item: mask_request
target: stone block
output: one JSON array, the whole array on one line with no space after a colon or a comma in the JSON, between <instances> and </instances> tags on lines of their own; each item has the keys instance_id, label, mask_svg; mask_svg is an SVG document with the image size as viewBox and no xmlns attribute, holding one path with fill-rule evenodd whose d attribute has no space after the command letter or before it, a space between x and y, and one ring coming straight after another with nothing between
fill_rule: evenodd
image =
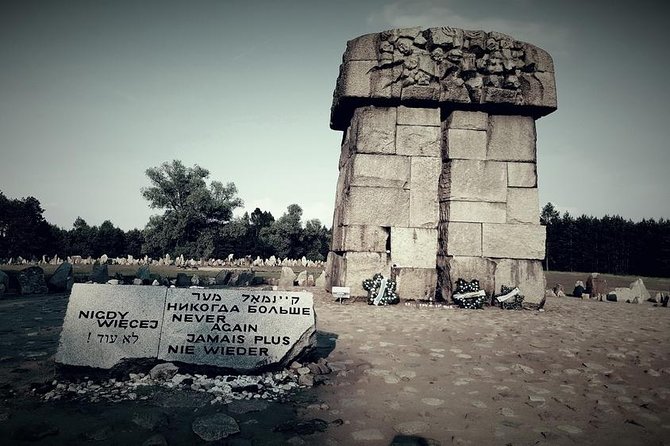
<instances>
[{"instance_id":1,"label":"stone block","mask_svg":"<svg viewBox=\"0 0 670 446\"><path fill-rule=\"evenodd\" d=\"M355 148L352 142L351 134L353 129L353 119L352 122L346 129L343 134L339 163L339 169L343 168L349 160L354 151Z\"/></svg>"},{"instance_id":2,"label":"stone block","mask_svg":"<svg viewBox=\"0 0 670 446\"><path fill-rule=\"evenodd\" d=\"M332 251L385 252L387 248L387 244L390 229L378 226L358 225L351 226L338 226L333 228Z\"/></svg>"},{"instance_id":3,"label":"stone block","mask_svg":"<svg viewBox=\"0 0 670 446\"><path fill-rule=\"evenodd\" d=\"M399 267L430 268L435 268L438 244L437 237L437 229L391 227L391 252L390 256L391 262Z\"/></svg>"},{"instance_id":4,"label":"stone block","mask_svg":"<svg viewBox=\"0 0 670 446\"><path fill-rule=\"evenodd\" d=\"M487 154L488 160L509 161L527 161L534 162L536 159L536 140L535 123L532 117L524 116L491 115L489 118L489 140Z\"/></svg>"},{"instance_id":5,"label":"stone block","mask_svg":"<svg viewBox=\"0 0 670 446\"><path fill-rule=\"evenodd\" d=\"M396 268L396 291L399 298L404 299L434 299L437 282L437 272L434 266L430 268Z\"/></svg>"},{"instance_id":6,"label":"stone block","mask_svg":"<svg viewBox=\"0 0 670 446\"><path fill-rule=\"evenodd\" d=\"M396 153L399 155L422 156L440 157L440 127L430 126L398 125L396 137Z\"/></svg>"},{"instance_id":7,"label":"stone block","mask_svg":"<svg viewBox=\"0 0 670 446\"><path fill-rule=\"evenodd\" d=\"M444 211L440 218L440 221L468 222L481 223L507 223L507 207L505 203L476 202L460 201L449 201L441 203L441 207Z\"/></svg>"},{"instance_id":8,"label":"stone block","mask_svg":"<svg viewBox=\"0 0 670 446\"><path fill-rule=\"evenodd\" d=\"M451 256L482 256L482 224L476 223L451 222L441 224L446 226L446 230L447 240L445 248L446 255Z\"/></svg>"},{"instance_id":9,"label":"stone block","mask_svg":"<svg viewBox=\"0 0 670 446\"><path fill-rule=\"evenodd\" d=\"M538 95L538 105L546 106L554 108L557 108L557 96L555 78L553 72L538 72L533 75L539 82L541 86L541 95Z\"/></svg>"},{"instance_id":10,"label":"stone block","mask_svg":"<svg viewBox=\"0 0 670 446\"><path fill-rule=\"evenodd\" d=\"M437 197L437 194L442 167L442 162L440 158L432 157L418 157L411 157L410 184L410 189L413 191L423 191L431 193ZM403 175L401 171L399 175Z\"/></svg>"},{"instance_id":11,"label":"stone block","mask_svg":"<svg viewBox=\"0 0 670 446\"><path fill-rule=\"evenodd\" d=\"M409 201L409 224L405 226L427 228L436 228L439 220L439 204L436 192L419 189L415 190L410 190Z\"/></svg>"},{"instance_id":12,"label":"stone block","mask_svg":"<svg viewBox=\"0 0 670 446\"><path fill-rule=\"evenodd\" d=\"M435 102L441 99L441 92L439 88L431 86L415 85L410 85L402 88L401 95L402 102L423 101Z\"/></svg>"},{"instance_id":13,"label":"stone block","mask_svg":"<svg viewBox=\"0 0 670 446\"><path fill-rule=\"evenodd\" d=\"M488 223L484 223L482 233L482 255L486 257L497 258L524 259L536 259L543 260L545 253L545 227L538 225L496 224Z\"/></svg>"},{"instance_id":14,"label":"stone block","mask_svg":"<svg viewBox=\"0 0 670 446\"><path fill-rule=\"evenodd\" d=\"M486 86L482 88L481 94L483 103L498 104L503 104L513 106L519 102L519 91L489 86Z\"/></svg>"},{"instance_id":15,"label":"stone block","mask_svg":"<svg viewBox=\"0 0 670 446\"><path fill-rule=\"evenodd\" d=\"M420 108L400 106L398 107L397 124L402 125L435 126L439 127L441 125L440 116L440 108Z\"/></svg>"},{"instance_id":16,"label":"stone block","mask_svg":"<svg viewBox=\"0 0 670 446\"><path fill-rule=\"evenodd\" d=\"M343 253L338 254L331 250L327 255L326 264L324 269L325 275L325 287L328 292L332 292L332 286L339 286L339 283L344 281L343 260Z\"/></svg>"},{"instance_id":17,"label":"stone block","mask_svg":"<svg viewBox=\"0 0 670 446\"><path fill-rule=\"evenodd\" d=\"M343 56L343 61L346 62L358 60L371 61L377 61L378 57L377 48L378 50L380 44L379 33L374 33L361 36L357 38L347 41L347 48Z\"/></svg>"},{"instance_id":18,"label":"stone block","mask_svg":"<svg viewBox=\"0 0 670 446\"><path fill-rule=\"evenodd\" d=\"M381 187L405 188L409 188L410 178L410 157L392 155L372 154L367 154L359 153L352 156L351 171L349 178L349 186L356 186Z\"/></svg>"},{"instance_id":19,"label":"stone block","mask_svg":"<svg viewBox=\"0 0 670 446\"><path fill-rule=\"evenodd\" d=\"M410 191L396 188L354 187L350 188L348 193L344 198L341 222L342 226L359 225L386 226L409 226L410 204Z\"/></svg>"},{"instance_id":20,"label":"stone block","mask_svg":"<svg viewBox=\"0 0 670 446\"><path fill-rule=\"evenodd\" d=\"M441 271L439 271L440 281L440 287L443 293L442 297L446 300L450 298L456 282L460 278L469 281L476 279L480 282L480 287L486 291L489 295L493 293L495 289L495 283L494 279L495 269L495 262L489 259L481 257L460 256L458 257L444 257Z\"/></svg>"},{"instance_id":21,"label":"stone block","mask_svg":"<svg viewBox=\"0 0 670 446\"><path fill-rule=\"evenodd\" d=\"M452 129L481 130L487 131L488 127L488 114L483 112L465 111L457 111L452 111L447 120L447 128Z\"/></svg>"},{"instance_id":22,"label":"stone block","mask_svg":"<svg viewBox=\"0 0 670 446\"><path fill-rule=\"evenodd\" d=\"M315 341L315 317L312 294L305 292L265 291L258 293L251 290L195 289L183 289L169 288L167 292L163 326L157 358L164 361L175 361L234 369L239 372L252 373L263 367L273 366L284 367Z\"/></svg>"},{"instance_id":23,"label":"stone block","mask_svg":"<svg viewBox=\"0 0 670 446\"><path fill-rule=\"evenodd\" d=\"M537 187L537 182L536 163L524 163L510 162L507 163L508 173L508 187L525 187L532 188Z\"/></svg>"},{"instance_id":24,"label":"stone block","mask_svg":"<svg viewBox=\"0 0 670 446\"><path fill-rule=\"evenodd\" d=\"M521 90L523 98L523 105L543 107L549 107L555 109L557 106L557 98L555 80L554 74L550 72L537 72L535 73L522 73L519 78L521 85Z\"/></svg>"},{"instance_id":25,"label":"stone block","mask_svg":"<svg viewBox=\"0 0 670 446\"><path fill-rule=\"evenodd\" d=\"M390 277L390 272L391 268L386 253L351 252L347 252L341 255L334 253L331 256L331 286L346 286L351 287L351 296L367 296L367 292L363 289L362 284L364 280L372 278L376 273L380 273L385 277Z\"/></svg>"},{"instance_id":26,"label":"stone block","mask_svg":"<svg viewBox=\"0 0 670 446\"><path fill-rule=\"evenodd\" d=\"M378 63L374 60L352 60L341 65L341 72L338 80L339 96L349 97L368 98L371 94L371 82L370 75L371 71Z\"/></svg>"},{"instance_id":27,"label":"stone block","mask_svg":"<svg viewBox=\"0 0 670 446\"><path fill-rule=\"evenodd\" d=\"M447 201L452 200L463 201L506 202L507 196L507 170L506 163L489 161L471 160L451 160L443 164L443 170L440 180L440 201Z\"/></svg>"},{"instance_id":28,"label":"stone block","mask_svg":"<svg viewBox=\"0 0 670 446\"><path fill-rule=\"evenodd\" d=\"M349 181L348 177L351 169L349 168L341 168L339 174L336 190L335 203L333 215L333 227L339 226L343 224L345 205L345 200L347 192L346 187Z\"/></svg>"},{"instance_id":29,"label":"stone block","mask_svg":"<svg viewBox=\"0 0 670 446\"><path fill-rule=\"evenodd\" d=\"M445 132L445 142L443 155L444 159L463 159L486 160L487 154L487 132L481 130L447 129Z\"/></svg>"},{"instance_id":30,"label":"stone block","mask_svg":"<svg viewBox=\"0 0 670 446\"><path fill-rule=\"evenodd\" d=\"M555 71L552 57L545 50L530 44L524 44L524 57L526 64L533 66L534 70L541 72L549 72L553 73Z\"/></svg>"},{"instance_id":31,"label":"stone block","mask_svg":"<svg viewBox=\"0 0 670 446\"><path fill-rule=\"evenodd\" d=\"M521 293L524 297L524 302L535 303L539 303L545 295L546 281L541 261L537 260L523 260L501 259L495 261L496 265L495 270L495 283L496 293L500 293L501 286L518 287Z\"/></svg>"},{"instance_id":32,"label":"stone block","mask_svg":"<svg viewBox=\"0 0 670 446\"><path fill-rule=\"evenodd\" d=\"M510 188L507 189L508 193L507 198L507 223L535 224L539 224L540 214L538 188Z\"/></svg>"},{"instance_id":33,"label":"stone block","mask_svg":"<svg viewBox=\"0 0 670 446\"><path fill-rule=\"evenodd\" d=\"M55 362L70 365L109 369L120 363L123 359L153 358L157 356L163 321L163 315L167 289L163 287L137 286L118 286L94 284L74 284L69 300L61 334L59 346Z\"/></svg>"},{"instance_id":34,"label":"stone block","mask_svg":"<svg viewBox=\"0 0 670 446\"><path fill-rule=\"evenodd\" d=\"M362 153L370 153L395 154L396 108L392 107L378 107L370 106L356 109L352 119L352 131L350 144L353 144L355 152Z\"/></svg>"}]
</instances>

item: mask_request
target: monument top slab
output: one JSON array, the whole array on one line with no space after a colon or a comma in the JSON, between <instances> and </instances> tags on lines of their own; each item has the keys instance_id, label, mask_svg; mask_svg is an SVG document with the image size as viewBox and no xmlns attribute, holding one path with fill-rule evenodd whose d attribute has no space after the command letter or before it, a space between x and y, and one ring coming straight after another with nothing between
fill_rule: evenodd
<instances>
[{"instance_id":1,"label":"monument top slab","mask_svg":"<svg viewBox=\"0 0 670 446\"><path fill-rule=\"evenodd\" d=\"M349 122L353 109L362 105L389 104L418 105L424 107L447 106L460 109L500 113L504 112L537 117L556 111L557 104L553 60L546 51L502 33L466 30L448 27L440 27L424 29L417 27L391 30L361 36L348 42L341 66L331 112L331 129L344 130Z\"/></svg>"}]
</instances>

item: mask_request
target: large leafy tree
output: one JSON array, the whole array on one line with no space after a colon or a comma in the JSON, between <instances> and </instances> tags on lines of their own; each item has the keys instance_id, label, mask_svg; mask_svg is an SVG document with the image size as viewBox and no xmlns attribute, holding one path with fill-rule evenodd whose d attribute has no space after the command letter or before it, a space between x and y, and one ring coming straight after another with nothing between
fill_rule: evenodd
<instances>
[{"instance_id":1,"label":"large leafy tree","mask_svg":"<svg viewBox=\"0 0 670 446\"><path fill-rule=\"evenodd\" d=\"M292 204L287 207L287 212L269 226L263 228L260 232L262 243L270 247L272 253L281 258L300 258L303 254L303 249L301 245L302 228L301 221L303 210L298 204Z\"/></svg>"},{"instance_id":2,"label":"large leafy tree","mask_svg":"<svg viewBox=\"0 0 670 446\"><path fill-rule=\"evenodd\" d=\"M152 216L144 231L145 241L144 251L157 256L167 252L196 257L209 257L214 252L222 227L232 219L234 209L242 205L242 200L236 196L237 190L233 183L223 184L218 181L211 181L208 186L209 171L197 165L186 167L179 159L145 170L151 186L143 189L142 194L149 202L151 208L163 210L163 214Z\"/></svg>"},{"instance_id":3,"label":"large leafy tree","mask_svg":"<svg viewBox=\"0 0 670 446\"><path fill-rule=\"evenodd\" d=\"M330 246L331 236L326 227L321 225L320 219L313 219L306 222L303 232L302 241L301 245L304 247L304 254L308 259L315 260L325 260L328 251Z\"/></svg>"},{"instance_id":4,"label":"large leafy tree","mask_svg":"<svg viewBox=\"0 0 670 446\"><path fill-rule=\"evenodd\" d=\"M105 254L111 257L116 257L125 256L130 253L126 252L125 232L119 228L115 227L111 221L105 220L97 229L94 238L93 243L95 255L98 256Z\"/></svg>"},{"instance_id":5,"label":"large leafy tree","mask_svg":"<svg viewBox=\"0 0 670 446\"><path fill-rule=\"evenodd\" d=\"M92 243L95 237L96 230L88 225L88 223L80 216L76 218L73 224L73 228L68 232L69 248L69 253L73 255L80 255L85 257L92 256L96 253Z\"/></svg>"},{"instance_id":6,"label":"large leafy tree","mask_svg":"<svg viewBox=\"0 0 670 446\"><path fill-rule=\"evenodd\" d=\"M261 236L261 232L264 228L268 228L273 224L275 220L272 214L268 211L261 211L261 209L257 207L250 215L250 229L251 233L250 236L252 243L251 249L254 254L259 255L265 258L272 255L272 248L266 244Z\"/></svg>"},{"instance_id":7,"label":"large leafy tree","mask_svg":"<svg viewBox=\"0 0 670 446\"><path fill-rule=\"evenodd\" d=\"M331 233L316 219L308 220L303 227L301 220L303 209L295 203L287 207L287 212L275 221L269 223L260 230L260 243L267 249L268 254L273 254L281 258L299 258L303 256L315 260L322 260L326 257L330 244Z\"/></svg>"}]
</instances>

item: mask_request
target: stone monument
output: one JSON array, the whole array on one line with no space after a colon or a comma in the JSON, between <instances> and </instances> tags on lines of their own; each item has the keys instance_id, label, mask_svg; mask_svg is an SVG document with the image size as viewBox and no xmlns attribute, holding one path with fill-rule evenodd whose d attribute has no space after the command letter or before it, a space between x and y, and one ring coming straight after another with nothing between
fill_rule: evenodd
<instances>
[{"instance_id":1,"label":"stone monument","mask_svg":"<svg viewBox=\"0 0 670 446\"><path fill-rule=\"evenodd\" d=\"M400 298L449 298L457 278L478 279L487 293L499 292L501 285L518 286L528 302L540 302L546 285L541 263L545 253L545 228L539 224L539 202L537 185L535 120L557 109L553 62L548 52L504 34L444 27L399 29L361 36L348 42L336 86L331 113L331 128L343 131L333 226L333 240L328 264L329 286L350 286L354 295L365 295L361 282L378 272L395 278Z\"/></svg>"}]
</instances>

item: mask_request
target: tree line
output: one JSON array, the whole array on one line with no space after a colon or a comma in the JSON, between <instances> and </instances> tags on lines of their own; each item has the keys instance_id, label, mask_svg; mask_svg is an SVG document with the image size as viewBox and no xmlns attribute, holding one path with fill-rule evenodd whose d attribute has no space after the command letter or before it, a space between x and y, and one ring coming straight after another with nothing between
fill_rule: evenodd
<instances>
[{"instance_id":1,"label":"tree line","mask_svg":"<svg viewBox=\"0 0 670 446\"><path fill-rule=\"evenodd\" d=\"M542 210L541 219L547 230L547 251L545 261L545 268L550 270L610 273L620 275L638 275L656 277L670 277L670 219L644 219L638 222L618 216L605 216L601 218L583 215L575 218L567 211L561 216L552 203L547 203Z\"/></svg>"},{"instance_id":2,"label":"tree line","mask_svg":"<svg viewBox=\"0 0 670 446\"><path fill-rule=\"evenodd\" d=\"M238 258L248 255L266 257L274 255L281 258L300 258L304 256L312 260L325 260L330 244L331 233L317 218L302 223L302 208L296 204L290 205L282 216L276 219L270 212L257 208L250 214L246 212L240 217L233 217L233 211L243 204L233 183L223 184L217 181L209 181L209 171L199 166L187 167L178 159L145 170L150 186L141 190L150 207L163 212L152 216L143 230L135 229L124 231L107 219L99 226L91 226L81 217L76 218L71 229L61 228L46 221L40 202L34 197L15 199L8 198L0 190L0 259L7 260L11 258L40 259L43 255L64 257L75 255L98 257L105 254L111 257L140 256L158 257L167 254L189 258L224 258L233 253Z\"/></svg>"}]
</instances>

